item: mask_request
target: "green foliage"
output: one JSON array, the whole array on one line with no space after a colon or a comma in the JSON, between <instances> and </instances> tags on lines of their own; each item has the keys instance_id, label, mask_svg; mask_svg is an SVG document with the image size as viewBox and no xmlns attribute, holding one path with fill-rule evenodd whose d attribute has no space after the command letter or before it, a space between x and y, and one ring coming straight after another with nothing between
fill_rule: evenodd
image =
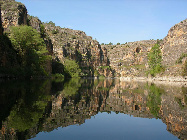
<instances>
[{"instance_id":1,"label":"green foliage","mask_svg":"<svg viewBox=\"0 0 187 140\"><path fill-rule=\"evenodd\" d=\"M104 45L104 43L101 43L101 45Z\"/></svg>"},{"instance_id":2,"label":"green foliage","mask_svg":"<svg viewBox=\"0 0 187 140\"><path fill-rule=\"evenodd\" d=\"M94 70L94 76L96 77L100 75L98 71L99 70Z\"/></svg>"},{"instance_id":3,"label":"green foliage","mask_svg":"<svg viewBox=\"0 0 187 140\"><path fill-rule=\"evenodd\" d=\"M151 113L157 118L159 118L159 112L161 104L161 96L163 92L162 90L157 87L153 84L152 85L148 87L149 93L148 97L147 98L147 105L149 108Z\"/></svg>"},{"instance_id":4,"label":"green foliage","mask_svg":"<svg viewBox=\"0 0 187 140\"><path fill-rule=\"evenodd\" d=\"M41 37L44 37L45 35L45 28L43 24L40 24L40 31Z\"/></svg>"},{"instance_id":5,"label":"green foliage","mask_svg":"<svg viewBox=\"0 0 187 140\"><path fill-rule=\"evenodd\" d=\"M176 64L182 63L182 59L186 57L187 57L187 53L184 53L177 59Z\"/></svg>"},{"instance_id":6,"label":"green foliage","mask_svg":"<svg viewBox=\"0 0 187 140\"><path fill-rule=\"evenodd\" d=\"M72 39L76 39L76 36L74 35L73 34Z\"/></svg>"},{"instance_id":7,"label":"green foliage","mask_svg":"<svg viewBox=\"0 0 187 140\"><path fill-rule=\"evenodd\" d=\"M48 53L44 41L36 30L29 26L19 26L15 27L11 27L10 38L12 44L14 48L19 56L20 57L19 62L22 68L23 73L24 71L24 76L29 76L27 77L35 76L39 76L43 75L44 76L48 75L47 71L45 70L46 68L46 62L51 60L51 56L47 55Z\"/></svg>"},{"instance_id":8,"label":"green foliage","mask_svg":"<svg viewBox=\"0 0 187 140\"><path fill-rule=\"evenodd\" d=\"M81 70L79 66L76 62L75 60L65 59L64 64L65 71L66 75L66 77L68 73L70 77L80 77L81 75Z\"/></svg>"},{"instance_id":9,"label":"green foliage","mask_svg":"<svg viewBox=\"0 0 187 140\"><path fill-rule=\"evenodd\" d=\"M54 29L53 31L52 29L52 34L56 34L60 32L59 31L58 29Z\"/></svg>"},{"instance_id":10,"label":"green foliage","mask_svg":"<svg viewBox=\"0 0 187 140\"><path fill-rule=\"evenodd\" d=\"M117 45L120 45L120 43L117 43Z\"/></svg>"},{"instance_id":11,"label":"green foliage","mask_svg":"<svg viewBox=\"0 0 187 140\"><path fill-rule=\"evenodd\" d=\"M109 66L101 66L99 67L97 68L99 69L103 69L101 70L107 69L111 69L111 67Z\"/></svg>"},{"instance_id":12,"label":"green foliage","mask_svg":"<svg viewBox=\"0 0 187 140\"><path fill-rule=\"evenodd\" d=\"M81 86L81 83L79 78L71 78L70 81L69 81L64 84L64 88L63 93L67 98L67 96L71 96L77 94L78 91Z\"/></svg>"},{"instance_id":13,"label":"green foliage","mask_svg":"<svg viewBox=\"0 0 187 140\"><path fill-rule=\"evenodd\" d=\"M187 62L186 60L183 67L182 76L187 76Z\"/></svg>"},{"instance_id":14,"label":"green foliage","mask_svg":"<svg viewBox=\"0 0 187 140\"><path fill-rule=\"evenodd\" d=\"M48 101L52 100L49 92L50 91L48 87L51 87L47 84L50 84L49 81L39 81L35 82L31 81L25 81L20 85L14 88L14 94L15 92L15 88L19 95L20 98L19 98L16 103L11 110L8 119L8 126L9 128L13 128L19 132L22 132L31 128L36 127L39 121L39 119L43 117L43 113L45 112L45 108L47 105Z\"/></svg>"},{"instance_id":15,"label":"green foliage","mask_svg":"<svg viewBox=\"0 0 187 140\"><path fill-rule=\"evenodd\" d=\"M107 45L113 45L113 43L111 42Z\"/></svg>"},{"instance_id":16,"label":"green foliage","mask_svg":"<svg viewBox=\"0 0 187 140\"><path fill-rule=\"evenodd\" d=\"M55 23L51 21L46 24L48 24L52 26L55 26Z\"/></svg>"},{"instance_id":17,"label":"green foliage","mask_svg":"<svg viewBox=\"0 0 187 140\"><path fill-rule=\"evenodd\" d=\"M150 68L149 73L153 76L154 76L158 73L160 73L163 69L162 64L161 66L162 57L160 48L158 44L155 44L154 47L151 48L151 50L148 55L148 63Z\"/></svg>"}]
</instances>

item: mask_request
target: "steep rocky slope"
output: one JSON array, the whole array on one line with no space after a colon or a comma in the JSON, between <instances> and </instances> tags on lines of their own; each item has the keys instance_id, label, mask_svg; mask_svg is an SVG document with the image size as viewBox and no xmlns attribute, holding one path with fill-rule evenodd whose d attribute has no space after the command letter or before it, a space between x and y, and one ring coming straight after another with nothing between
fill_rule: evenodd
<instances>
[{"instance_id":1,"label":"steep rocky slope","mask_svg":"<svg viewBox=\"0 0 187 140\"><path fill-rule=\"evenodd\" d=\"M108 54L109 59L111 67L115 70L117 76L128 77L147 77L147 74L146 74L149 69L148 60L148 54L153 46L157 43L161 46L160 47L162 54L162 64L164 71L161 72L163 73L157 74L157 77L177 77L175 76L183 77L187 76L187 23L187 19L184 20L174 26L170 29L167 36L162 40L148 40L132 42L126 43L122 45L103 45L101 46L107 48Z\"/></svg>"},{"instance_id":2,"label":"steep rocky slope","mask_svg":"<svg viewBox=\"0 0 187 140\"><path fill-rule=\"evenodd\" d=\"M94 72L98 71L100 75L108 76L112 76L110 69L103 71L99 71L99 69L100 67L105 66L109 66L109 63L107 55L106 49L102 49L98 41L92 39L92 37L86 35L84 31L74 30L66 28L62 28L58 26L55 26L54 22L50 22L48 23L44 23L45 30L52 42L53 46L53 50L54 58L59 59L62 63L66 58L75 60L78 63L84 74L83 76L94 76Z\"/></svg>"},{"instance_id":3,"label":"steep rocky slope","mask_svg":"<svg viewBox=\"0 0 187 140\"><path fill-rule=\"evenodd\" d=\"M26 25L31 26L38 31L45 42L47 48L49 52L53 59L53 63L57 61L63 64L67 58L77 62L82 71L82 76L99 76L112 77L115 73L115 76L130 77L147 77L147 72L149 69L148 60L147 56L151 49L157 41L159 41L161 52L162 50L162 64L165 71L157 75L161 77L165 76L170 77L183 76L183 77L187 76L187 63L186 59L187 53L187 19L177 24L170 29L167 36L163 40L146 40L133 42L129 42L122 45L100 45L97 41L92 39L92 37L88 36L82 31L74 30L57 26L53 22L45 23L41 22L38 18L28 15L26 7L21 3L17 2L14 0L0 0L2 10L1 13L2 25L1 29L4 28L5 32L8 32L10 26ZM10 62L8 59L10 53L5 53L1 46L2 60L4 64ZM47 65L48 72L52 73L52 63L50 60ZM2 35L2 30L0 30L0 35ZM4 46L6 46L7 44L5 40ZM10 61L14 61L15 57ZM5 47L6 49L11 47ZM10 40L9 45L10 46Z\"/></svg>"},{"instance_id":4,"label":"steep rocky slope","mask_svg":"<svg viewBox=\"0 0 187 140\"><path fill-rule=\"evenodd\" d=\"M144 41L129 42L125 44L121 45L102 45L103 48L104 46L107 50L110 63L110 66L115 70L116 76L145 76L146 67L147 69L148 67L148 63L147 65L148 60L147 59L147 55L148 53L157 41L155 40L142 40Z\"/></svg>"},{"instance_id":5,"label":"steep rocky slope","mask_svg":"<svg viewBox=\"0 0 187 140\"><path fill-rule=\"evenodd\" d=\"M186 60L187 54L187 19L186 19L175 25L168 31L168 35L163 39L163 43L161 46L163 57L163 64L166 68L165 75L172 76L176 76L180 75L187 76L187 58Z\"/></svg>"},{"instance_id":6,"label":"steep rocky slope","mask_svg":"<svg viewBox=\"0 0 187 140\"><path fill-rule=\"evenodd\" d=\"M108 77L108 76L112 77L112 72L110 68L106 49L102 49L98 41L92 39L92 37L88 36L82 31L74 30L66 28L62 28L57 26L52 22L46 23L42 23L38 18L28 15L26 7L21 3L17 2L14 0L1 0L2 8L2 25L6 32L9 32L9 27L13 26L26 25L31 26L39 32L40 32L41 36L45 42L47 48L50 56L51 54L53 58L53 62L58 61L63 64L66 59L70 59L77 62L82 71L82 76L98 76L102 75ZM47 68L47 72L52 72L52 63L48 61ZM105 69L102 68L105 67Z\"/></svg>"},{"instance_id":7,"label":"steep rocky slope","mask_svg":"<svg viewBox=\"0 0 187 140\"><path fill-rule=\"evenodd\" d=\"M25 25L27 24L27 10L25 6L21 3L19 2L15 2L15 0L1 0L0 2L1 6L2 22L3 27L5 30L9 29L10 26Z\"/></svg>"}]
</instances>

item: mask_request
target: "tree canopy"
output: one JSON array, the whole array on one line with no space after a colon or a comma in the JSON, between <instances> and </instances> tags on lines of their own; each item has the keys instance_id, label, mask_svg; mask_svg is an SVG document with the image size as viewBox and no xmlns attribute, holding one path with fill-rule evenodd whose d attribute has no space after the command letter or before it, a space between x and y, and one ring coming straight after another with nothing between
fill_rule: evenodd
<instances>
[{"instance_id":1,"label":"tree canopy","mask_svg":"<svg viewBox=\"0 0 187 140\"><path fill-rule=\"evenodd\" d=\"M51 58L48 54L44 41L41 37L40 33L36 30L29 26L17 26L15 27L11 27L10 34L10 39L13 46L17 52L17 53L19 56L19 62L22 68L23 76L46 75L49 73L46 70L46 62L50 60Z\"/></svg>"}]
</instances>

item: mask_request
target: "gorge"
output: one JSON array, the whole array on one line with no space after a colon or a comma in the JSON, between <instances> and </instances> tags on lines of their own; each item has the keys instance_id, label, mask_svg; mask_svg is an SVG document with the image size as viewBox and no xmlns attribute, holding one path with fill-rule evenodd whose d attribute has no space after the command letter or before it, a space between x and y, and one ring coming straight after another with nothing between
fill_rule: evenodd
<instances>
[{"instance_id":1,"label":"gorge","mask_svg":"<svg viewBox=\"0 0 187 140\"><path fill-rule=\"evenodd\" d=\"M187 49L187 19L184 20L172 27L169 31L167 36L162 40L146 40L133 42L129 42L119 45L100 45L98 41L92 39L92 37L88 36L82 31L74 30L57 26L51 21L48 23L43 23L36 17L28 15L26 7L21 3L14 0L1 0L1 29L0 33L1 37L1 63L1 77L17 77L17 73L15 72L20 70L10 71L10 66L13 70L23 66L19 62L19 56L14 45L11 45L11 38L4 34L11 34L11 26L23 26L23 25L31 27L38 32L45 43L46 48L48 51L48 55L52 56L52 60L46 62L44 67L45 75L57 74L68 75L72 77L66 68L70 62L71 63L77 65L79 70L75 69L71 71L80 71L77 76L86 77L100 77L98 76L107 77L143 77L145 78L154 76L149 74L150 67L148 55L155 44L158 44L161 51L162 59L162 68L155 76L157 80L169 80L175 79L177 81L186 81L187 67L186 57Z\"/></svg>"}]
</instances>

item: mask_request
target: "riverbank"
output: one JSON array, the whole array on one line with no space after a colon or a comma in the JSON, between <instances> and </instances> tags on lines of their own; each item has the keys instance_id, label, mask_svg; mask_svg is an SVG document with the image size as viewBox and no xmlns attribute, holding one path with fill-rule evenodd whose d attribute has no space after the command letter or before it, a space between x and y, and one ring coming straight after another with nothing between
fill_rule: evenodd
<instances>
[{"instance_id":1,"label":"riverbank","mask_svg":"<svg viewBox=\"0 0 187 140\"><path fill-rule=\"evenodd\" d=\"M150 82L160 84L168 85L168 84L172 85L187 86L187 77L168 77L164 76L166 77L155 77L151 78L143 77L121 77L119 78L121 82L122 81L135 81L146 82Z\"/></svg>"}]
</instances>

